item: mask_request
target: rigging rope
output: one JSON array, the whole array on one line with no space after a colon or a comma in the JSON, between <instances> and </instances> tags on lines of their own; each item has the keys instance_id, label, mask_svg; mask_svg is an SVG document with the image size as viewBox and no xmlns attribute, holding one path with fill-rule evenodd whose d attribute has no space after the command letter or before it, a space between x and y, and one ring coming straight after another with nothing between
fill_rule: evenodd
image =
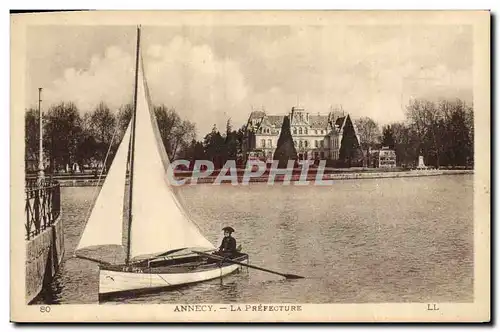
<instances>
[{"instance_id":1,"label":"rigging rope","mask_svg":"<svg viewBox=\"0 0 500 332\"><path fill-rule=\"evenodd\" d=\"M167 285L173 287L172 289L179 292L180 294L185 295L184 293L177 289L175 289L175 285L173 285L169 283L159 274L156 275L161 278Z\"/></svg>"},{"instance_id":2,"label":"rigging rope","mask_svg":"<svg viewBox=\"0 0 500 332\"><path fill-rule=\"evenodd\" d=\"M80 242L84 232L85 227L87 224L90 217L90 215L94 206L96 202L99 190L98 189L104 170L105 167L114 141L117 133L118 133L119 129L119 125L117 125L114 132L105 157L98 179L93 192L93 197L92 202L89 206L89 207L85 216L85 224L80 234L79 239L77 243L77 247ZM75 250L76 252L76 247Z\"/></svg>"}]
</instances>

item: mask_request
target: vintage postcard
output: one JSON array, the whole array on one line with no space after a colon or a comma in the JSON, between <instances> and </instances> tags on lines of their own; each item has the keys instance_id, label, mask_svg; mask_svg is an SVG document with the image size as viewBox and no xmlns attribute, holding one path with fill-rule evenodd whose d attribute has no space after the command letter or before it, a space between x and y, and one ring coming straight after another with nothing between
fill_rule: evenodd
<instances>
[{"instance_id":1,"label":"vintage postcard","mask_svg":"<svg viewBox=\"0 0 500 332\"><path fill-rule=\"evenodd\" d=\"M11 320L17 322L488 322L490 318L490 17L489 11L98 11L11 15Z\"/></svg>"}]
</instances>

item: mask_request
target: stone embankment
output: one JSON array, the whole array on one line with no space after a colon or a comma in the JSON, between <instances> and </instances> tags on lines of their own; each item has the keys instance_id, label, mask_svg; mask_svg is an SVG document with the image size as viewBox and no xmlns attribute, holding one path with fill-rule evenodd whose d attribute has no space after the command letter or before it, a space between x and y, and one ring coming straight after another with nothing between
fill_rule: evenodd
<instances>
[{"instance_id":1,"label":"stone embankment","mask_svg":"<svg viewBox=\"0 0 500 332\"><path fill-rule=\"evenodd\" d=\"M384 171L377 172L373 170L367 171L362 170L358 171L350 171L346 170L338 171L330 171L326 170L322 177L323 180L344 180L363 179L394 178L421 177L445 175L474 174L474 170L450 170L430 169L426 170ZM99 181L91 177L73 177L75 178L57 179L62 187L77 187L94 186L98 184L102 185L104 178ZM215 173L206 177L201 177L197 179L197 184L214 184L219 174ZM180 172L175 174L177 179L186 179L186 184L190 183L191 172ZM263 176L250 178L250 182L268 182L269 178L268 174L264 174ZM316 172L311 172L306 175L306 180L314 182L317 176ZM300 171L292 173L291 182L300 181ZM284 175L276 175L274 182L279 183L284 181ZM243 172L238 172L238 183L243 183ZM221 183L227 183L230 181L224 181Z\"/></svg>"}]
</instances>

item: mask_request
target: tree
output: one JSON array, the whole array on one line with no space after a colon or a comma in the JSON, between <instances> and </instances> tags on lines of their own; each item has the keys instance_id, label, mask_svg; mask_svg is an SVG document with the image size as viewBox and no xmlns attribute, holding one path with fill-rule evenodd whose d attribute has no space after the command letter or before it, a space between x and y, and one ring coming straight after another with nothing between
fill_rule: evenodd
<instances>
[{"instance_id":1,"label":"tree","mask_svg":"<svg viewBox=\"0 0 500 332\"><path fill-rule=\"evenodd\" d=\"M426 100L414 100L407 107L407 117L411 127L414 128L416 138L419 142L417 150L417 154L422 154L429 165L434 165L439 168L442 165L449 165L453 166L464 165L473 164L473 112L472 107L467 106L466 103L460 100L453 101L443 100L437 104Z\"/></svg>"},{"instance_id":2,"label":"tree","mask_svg":"<svg viewBox=\"0 0 500 332\"><path fill-rule=\"evenodd\" d=\"M366 161L368 166L370 163L370 159L369 148L375 148L378 143L380 135L380 130L378 124L372 119L368 117L361 117L355 121L357 131L359 135L361 148L365 151L366 155Z\"/></svg>"},{"instance_id":3,"label":"tree","mask_svg":"<svg viewBox=\"0 0 500 332\"><path fill-rule=\"evenodd\" d=\"M133 109L133 104L128 103L120 107L117 118L117 124L119 128L120 132L119 136L122 137L124 134L129 124L132 117Z\"/></svg>"},{"instance_id":4,"label":"tree","mask_svg":"<svg viewBox=\"0 0 500 332\"><path fill-rule=\"evenodd\" d=\"M343 129L343 133L340 147L339 152L339 158L343 163L349 167L362 163L362 154L361 147L358 140L354 127L349 115L347 115Z\"/></svg>"},{"instance_id":5,"label":"tree","mask_svg":"<svg viewBox=\"0 0 500 332\"><path fill-rule=\"evenodd\" d=\"M108 151L110 151L110 155L106 161L108 167L109 166L116 151L119 141L115 132L118 121L107 106L102 101L93 111L90 115L84 118L85 127L87 129L84 136L86 136L82 142L84 144L83 149L94 148L94 158L101 162L105 161ZM113 149L110 150L110 145L113 145Z\"/></svg>"},{"instance_id":6,"label":"tree","mask_svg":"<svg viewBox=\"0 0 500 332\"><path fill-rule=\"evenodd\" d=\"M400 165L409 166L415 164L418 158L418 152L419 140L413 127L403 122L397 122L390 125L392 130L392 134L394 139L394 149L396 153L397 161Z\"/></svg>"},{"instance_id":7,"label":"tree","mask_svg":"<svg viewBox=\"0 0 500 332\"><path fill-rule=\"evenodd\" d=\"M468 136L468 147L467 166L473 166L474 162L474 121L473 108L470 106L465 106L465 124L467 128Z\"/></svg>"},{"instance_id":8,"label":"tree","mask_svg":"<svg viewBox=\"0 0 500 332\"><path fill-rule=\"evenodd\" d=\"M204 137L203 145L207 158L211 160L214 164L214 168L221 168L224 162L223 157L224 159L224 150L225 140L220 133L217 128L215 124L214 125L211 132Z\"/></svg>"},{"instance_id":9,"label":"tree","mask_svg":"<svg viewBox=\"0 0 500 332\"><path fill-rule=\"evenodd\" d=\"M86 134L79 143L77 147L79 158L83 163L94 164L95 172L97 169L98 163L104 161L100 156L96 155L96 151L102 148L99 143L95 139L93 136Z\"/></svg>"},{"instance_id":10,"label":"tree","mask_svg":"<svg viewBox=\"0 0 500 332\"><path fill-rule=\"evenodd\" d=\"M468 164L473 154L472 151L473 147L472 146L471 133L473 130L469 128L467 116L467 106L462 101L457 101L455 102L443 102L439 105L445 112L445 116L446 122L442 125L445 127L444 132L446 145L445 150L448 165L457 166L464 166Z\"/></svg>"},{"instance_id":11,"label":"tree","mask_svg":"<svg viewBox=\"0 0 500 332\"><path fill-rule=\"evenodd\" d=\"M285 116L283 121L280 135L277 143L277 147L274 153L273 160L278 160L278 167L283 168L287 167L289 160L297 160L297 153L293 139L290 129L290 120L288 116Z\"/></svg>"},{"instance_id":12,"label":"tree","mask_svg":"<svg viewBox=\"0 0 500 332\"><path fill-rule=\"evenodd\" d=\"M382 146L385 146L391 148L389 149L394 149L395 145L394 135L393 133L393 129L391 125L388 125L383 128L383 135L381 141Z\"/></svg>"},{"instance_id":13,"label":"tree","mask_svg":"<svg viewBox=\"0 0 500 332\"><path fill-rule=\"evenodd\" d=\"M38 165L39 159L39 114L38 110L31 108L25 112L25 167L28 171L28 161L32 161L31 162L34 169Z\"/></svg>"},{"instance_id":14,"label":"tree","mask_svg":"<svg viewBox=\"0 0 500 332\"><path fill-rule=\"evenodd\" d=\"M238 129L235 134L236 140L236 153L237 159L241 162L243 162L243 147L245 136L245 125L242 126L242 127Z\"/></svg>"},{"instance_id":15,"label":"tree","mask_svg":"<svg viewBox=\"0 0 500 332\"><path fill-rule=\"evenodd\" d=\"M238 149L238 139L237 132L232 130L231 121L232 120L228 119L226 125L226 133L225 144L226 156L226 160L235 160L237 159Z\"/></svg>"},{"instance_id":16,"label":"tree","mask_svg":"<svg viewBox=\"0 0 500 332\"><path fill-rule=\"evenodd\" d=\"M206 158L205 150L202 142L196 141L194 138L189 144L189 145L180 149L179 154L180 159L189 160L193 162L197 160L205 160Z\"/></svg>"},{"instance_id":17,"label":"tree","mask_svg":"<svg viewBox=\"0 0 500 332\"><path fill-rule=\"evenodd\" d=\"M164 105L160 105L153 108L157 119L158 127L163 143L170 160L171 161L175 158L180 148L185 149L196 136L196 128L194 124L186 120L182 120L173 108L169 109Z\"/></svg>"},{"instance_id":18,"label":"tree","mask_svg":"<svg viewBox=\"0 0 500 332\"><path fill-rule=\"evenodd\" d=\"M70 165L75 162L81 163L81 157L78 153L78 147L82 137L82 120L76 106L71 102L62 102L50 108L47 114L44 133L44 141L47 142L47 147L50 156L53 169L56 169L56 165Z\"/></svg>"},{"instance_id":19,"label":"tree","mask_svg":"<svg viewBox=\"0 0 500 332\"><path fill-rule=\"evenodd\" d=\"M91 132L94 137L100 142L109 144L113 137L116 128L117 120L110 110L102 101L94 110L90 115L89 123Z\"/></svg>"},{"instance_id":20,"label":"tree","mask_svg":"<svg viewBox=\"0 0 500 332\"><path fill-rule=\"evenodd\" d=\"M360 137L360 143L363 149L367 150L369 147L373 148L377 145L380 135L380 131L379 127L376 122L372 119L368 117L361 117L355 121L357 131Z\"/></svg>"},{"instance_id":21,"label":"tree","mask_svg":"<svg viewBox=\"0 0 500 332\"><path fill-rule=\"evenodd\" d=\"M183 149L189 146L190 142L196 138L196 132L195 125L189 121L183 120L180 124L173 129L172 140L171 145L172 143L171 155L170 159L173 160L177 155L179 149Z\"/></svg>"}]
</instances>

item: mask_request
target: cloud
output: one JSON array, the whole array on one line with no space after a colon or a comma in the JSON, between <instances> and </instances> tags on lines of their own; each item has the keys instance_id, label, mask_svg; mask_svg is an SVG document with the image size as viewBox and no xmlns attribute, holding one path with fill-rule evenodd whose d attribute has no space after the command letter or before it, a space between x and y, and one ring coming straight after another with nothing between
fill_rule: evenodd
<instances>
[{"instance_id":1,"label":"cloud","mask_svg":"<svg viewBox=\"0 0 500 332\"><path fill-rule=\"evenodd\" d=\"M196 123L200 136L209 132L215 123L220 129L224 129L226 121L231 117L234 127L245 123L247 115L243 110L248 107L245 103L248 97L248 89L239 64L233 60L216 57L211 47L207 45L193 45L190 41L180 37L176 37L167 45L153 45L148 50L145 66L152 97L154 103L162 103L176 107L180 115Z\"/></svg>"},{"instance_id":2,"label":"cloud","mask_svg":"<svg viewBox=\"0 0 500 332\"><path fill-rule=\"evenodd\" d=\"M289 36L267 44L258 42L252 46L247 57L261 60L253 66L244 66L245 75L256 78L251 81L257 82L257 68L265 70L260 75L260 85L255 87L251 96L259 104L264 104L269 111L279 113L287 112L297 101L312 112L328 112L330 105L342 107L354 116L369 116L383 124L404 120L404 108L412 97L435 99L446 98L460 98L472 101L472 64L470 55L472 48L472 35L470 29L455 26L414 28L397 26L317 27L293 28ZM457 47L461 48L457 58Z\"/></svg>"},{"instance_id":3,"label":"cloud","mask_svg":"<svg viewBox=\"0 0 500 332\"><path fill-rule=\"evenodd\" d=\"M174 107L182 118L190 120L196 124L199 136L209 132L214 124L224 130L227 119L232 118L233 126L237 127L244 123L248 114L242 110L249 108L245 101L247 97L247 88L238 63L230 60L217 58L210 47L206 45L194 45L182 37L176 37L167 45L152 45L142 52L145 70L153 104L164 104L170 107ZM44 92L46 103L51 104L63 101L73 101L82 112L91 111L99 102L104 101L111 109L116 110L122 105L132 100L133 92L134 57L114 45L108 48L103 56L93 56L88 67L84 70L69 68L65 70L63 76L57 79Z\"/></svg>"},{"instance_id":4,"label":"cloud","mask_svg":"<svg viewBox=\"0 0 500 332\"><path fill-rule=\"evenodd\" d=\"M194 27L187 33L177 32L164 38L164 29L150 33L143 52L145 69L153 102L176 108L180 116L196 123L199 139L209 132L214 124L224 131L226 120L231 117L234 129L246 123L252 105L256 107L264 106L268 113L285 114L298 102L312 113L328 111L331 105L340 106L354 116L370 116L382 124L404 119L404 108L410 98L420 97L433 99L457 97L472 101L472 32L467 27L398 27L392 26L366 27L336 26L332 27L305 26L281 28L274 34L272 29L229 27L208 33ZM102 100L114 109L132 100L134 59L132 47L121 44L107 48L101 55L103 43L93 44L90 61L87 48L79 57L74 55L77 48L68 48L68 54L75 58L73 66L57 72L58 77L44 90L45 102L73 101L84 112L91 110ZM52 59L49 52L43 59Z\"/></svg>"},{"instance_id":5,"label":"cloud","mask_svg":"<svg viewBox=\"0 0 500 332\"><path fill-rule=\"evenodd\" d=\"M115 109L132 99L133 76L134 72L133 67L134 62L132 57L117 47L109 47L106 51L104 57L93 56L87 69L83 70L82 69L68 68L64 71L63 77L58 78L44 92L44 99L49 105L63 101L73 101L82 112L87 112L92 110L99 102L104 101L110 108Z\"/></svg>"}]
</instances>

